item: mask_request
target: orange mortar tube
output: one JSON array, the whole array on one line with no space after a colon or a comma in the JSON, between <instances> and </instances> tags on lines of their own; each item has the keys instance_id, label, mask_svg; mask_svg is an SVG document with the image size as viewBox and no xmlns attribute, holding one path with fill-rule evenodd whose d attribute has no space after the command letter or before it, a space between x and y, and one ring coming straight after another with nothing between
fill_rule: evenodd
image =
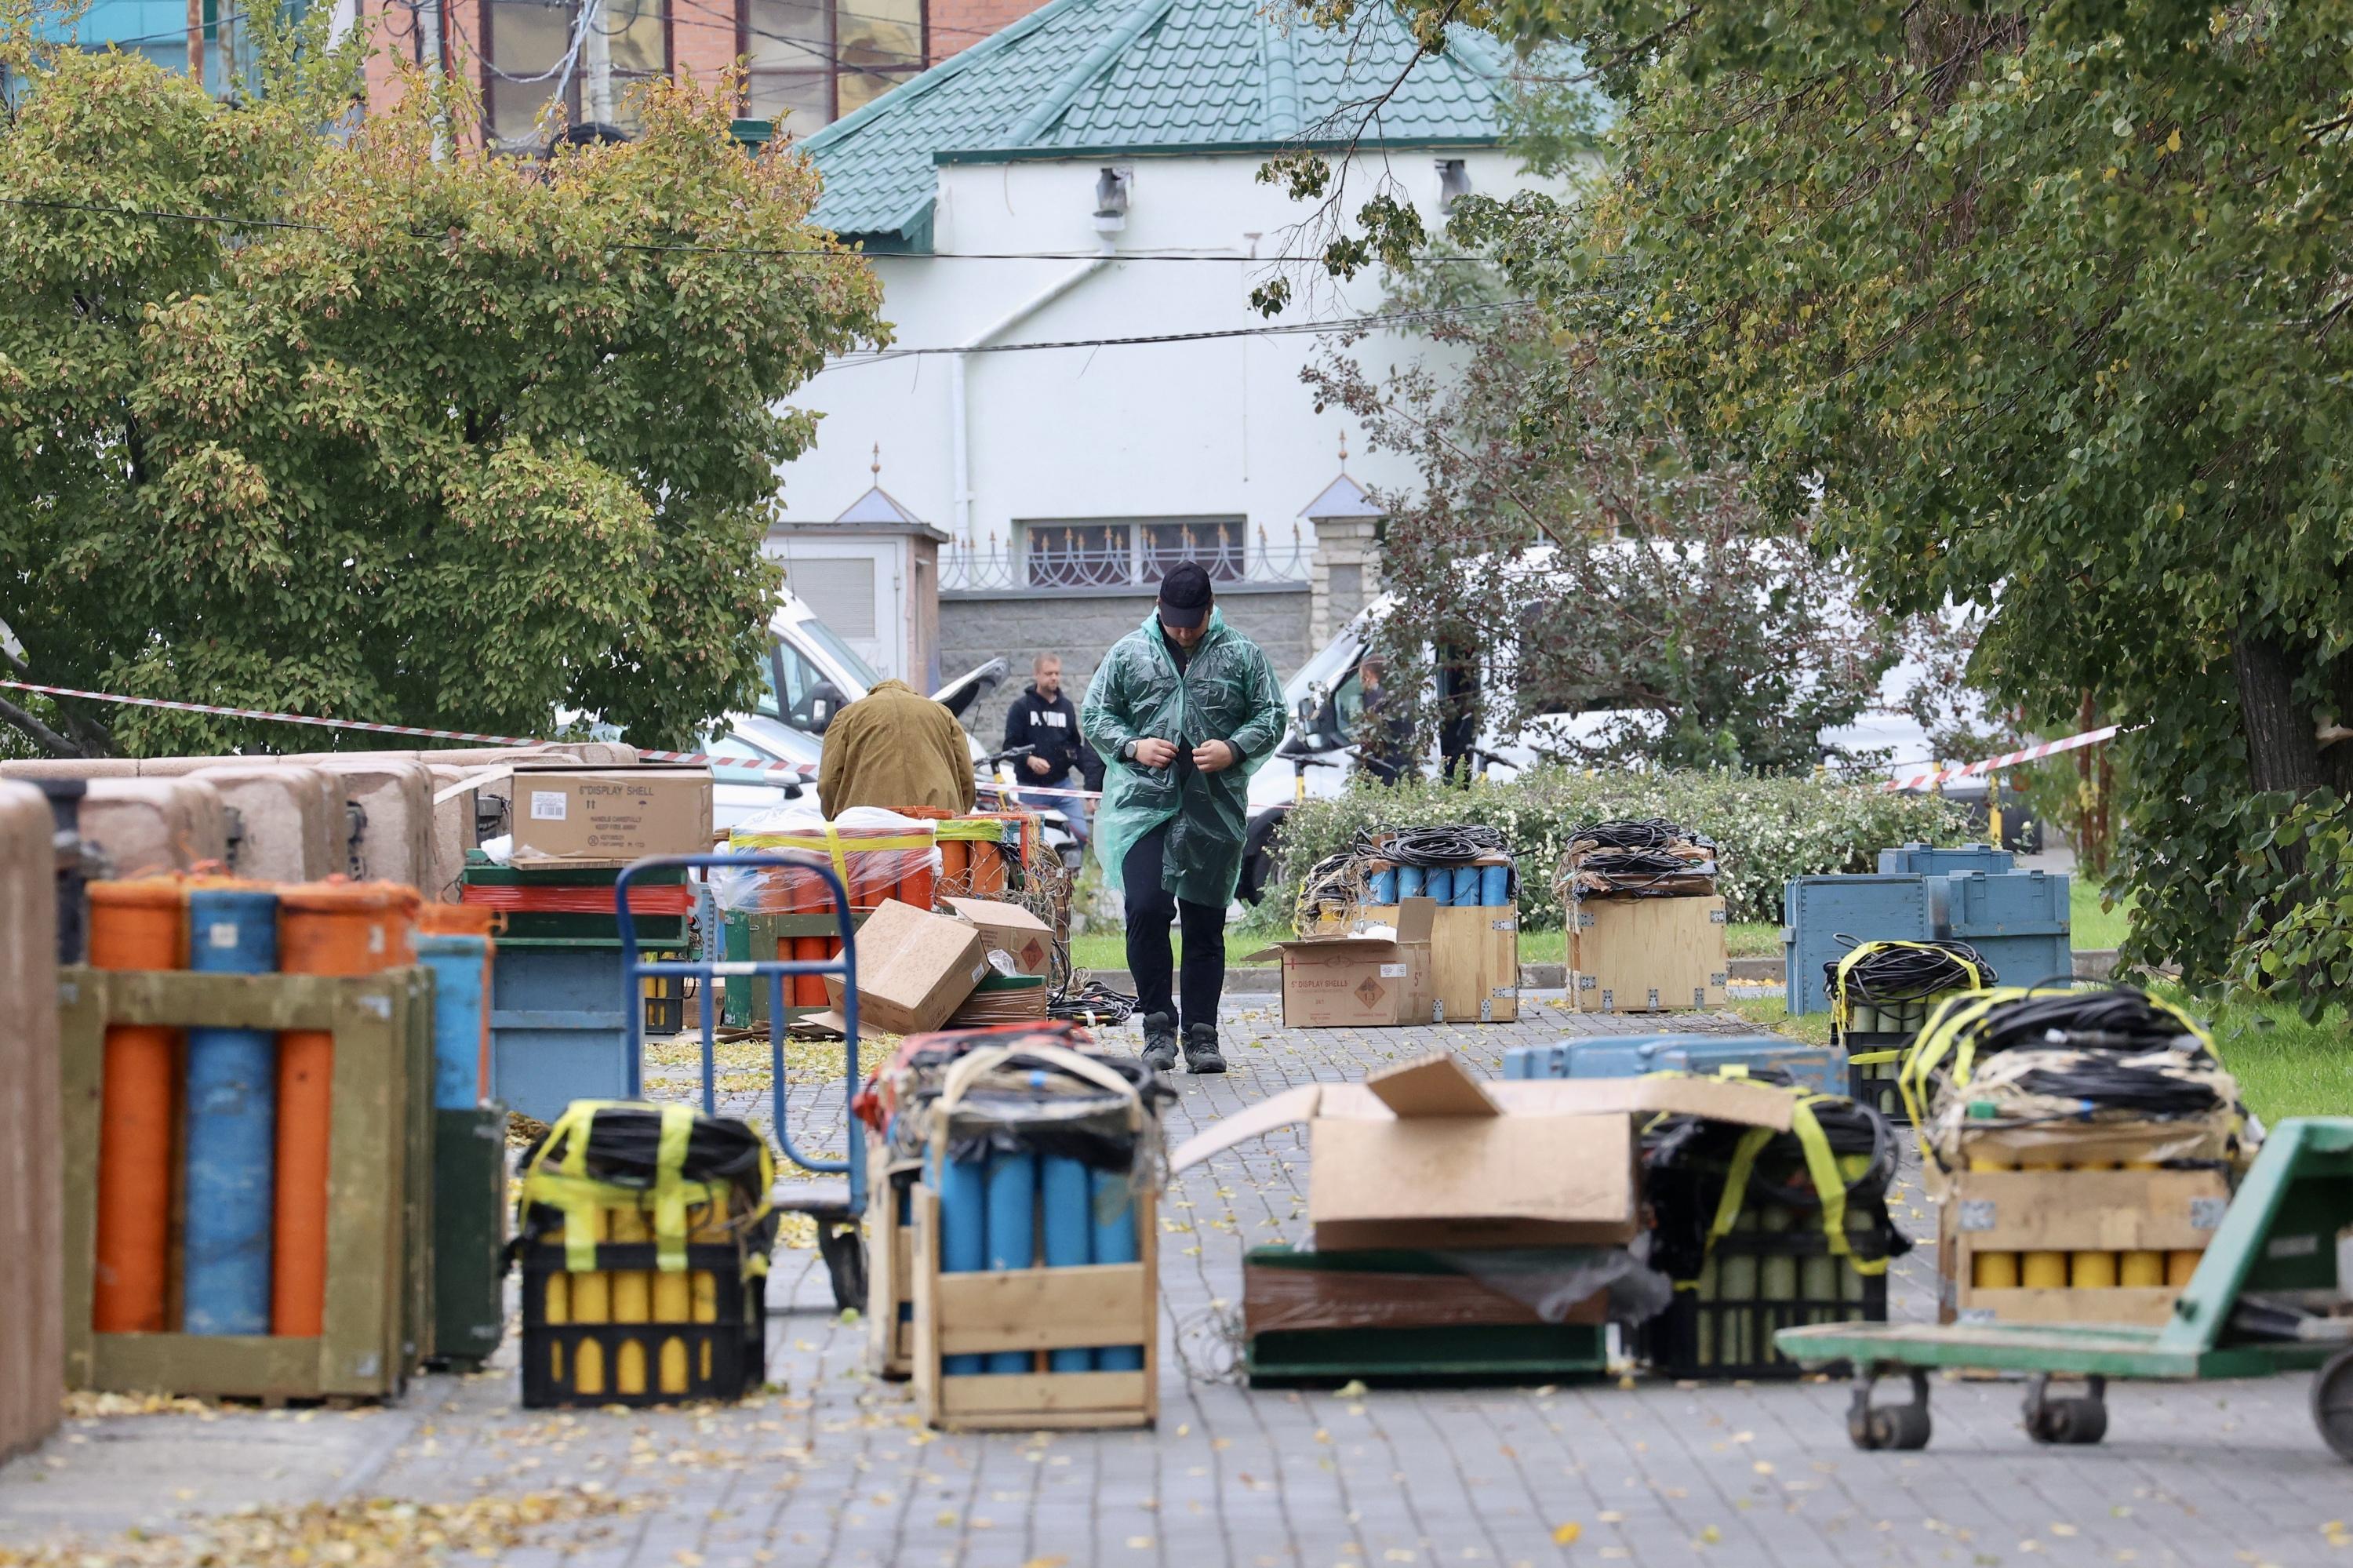
<instances>
[{"instance_id":1,"label":"orange mortar tube","mask_svg":"<svg viewBox=\"0 0 2353 1568\"><path fill-rule=\"evenodd\" d=\"M166 1026L111 1025L104 1034L91 1328L100 1333L147 1333L166 1331L177 1079L174 1031ZM93 968L113 970L161 970L184 967L185 942L185 888L176 878L90 884L89 954Z\"/></svg>"},{"instance_id":2,"label":"orange mortar tube","mask_svg":"<svg viewBox=\"0 0 2353 1568\"><path fill-rule=\"evenodd\" d=\"M328 1238L333 1043L330 1032L293 1031L280 1033L272 1268L272 1334L315 1338L323 1332ZM355 977L414 963L410 937L418 895L396 884L330 882L290 886L280 895L280 966L282 972Z\"/></svg>"}]
</instances>

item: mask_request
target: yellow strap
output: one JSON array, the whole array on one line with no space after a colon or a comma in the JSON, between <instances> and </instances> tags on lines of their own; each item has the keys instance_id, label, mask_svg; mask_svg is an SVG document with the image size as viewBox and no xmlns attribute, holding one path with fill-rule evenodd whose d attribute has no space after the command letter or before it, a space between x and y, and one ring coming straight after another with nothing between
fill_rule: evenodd
<instances>
[{"instance_id":1,"label":"yellow strap","mask_svg":"<svg viewBox=\"0 0 2353 1568\"><path fill-rule=\"evenodd\" d=\"M1704 1253L1712 1252L1715 1243L1732 1230L1740 1212L1756 1156L1775 1134L1769 1128L1752 1128L1743 1132L1735 1148L1718 1207L1707 1236Z\"/></svg>"},{"instance_id":2,"label":"yellow strap","mask_svg":"<svg viewBox=\"0 0 2353 1568\"><path fill-rule=\"evenodd\" d=\"M673 1104L662 1107L654 1194L655 1235L658 1251L658 1269L664 1273L683 1273L686 1266L686 1204L681 1176L695 1116L687 1106Z\"/></svg>"},{"instance_id":3,"label":"yellow strap","mask_svg":"<svg viewBox=\"0 0 2353 1568\"><path fill-rule=\"evenodd\" d=\"M1884 1273L1889 1258L1865 1259L1853 1255L1845 1230L1846 1184L1812 1107L1837 1097L1794 1091L1799 1097L1792 1109L1792 1130L1796 1135L1820 1202L1821 1224L1831 1255L1846 1258L1857 1272L1870 1277ZM1704 1255L1733 1228L1742 1210L1756 1158L1775 1135L1770 1128L1756 1128L1743 1132L1727 1168L1726 1182L1706 1239Z\"/></svg>"},{"instance_id":4,"label":"yellow strap","mask_svg":"<svg viewBox=\"0 0 2353 1568\"><path fill-rule=\"evenodd\" d=\"M965 842L1002 842L1008 829L1018 830L1018 824L999 818L953 818L939 821L935 827L935 839Z\"/></svg>"},{"instance_id":5,"label":"yellow strap","mask_svg":"<svg viewBox=\"0 0 2353 1568\"><path fill-rule=\"evenodd\" d=\"M1900 1047L1870 1052L1850 1054L1847 1059L1849 1065L1868 1065L1898 1060L1905 1054Z\"/></svg>"}]
</instances>

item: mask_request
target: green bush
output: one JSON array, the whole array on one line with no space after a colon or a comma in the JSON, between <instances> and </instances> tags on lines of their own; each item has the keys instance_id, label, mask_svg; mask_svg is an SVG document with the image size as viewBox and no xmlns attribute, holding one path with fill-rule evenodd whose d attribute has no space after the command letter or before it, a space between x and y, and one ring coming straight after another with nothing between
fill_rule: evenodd
<instances>
[{"instance_id":1,"label":"green bush","mask_svg":"<svg viewBox=\"0 0 2353 1568\"><path fill-rule=\"evenodd\" d=\"M1481 781L1463 790L1424 780L1389 789L1360 782L1338 799L1312 801L1291 811L1280 832L1282 875L1262 905L1276 924L1287 923L1303 870L1353 841L1359 830L1464 823L1498 829L1518 859L1522 928L1556 927L1561 916L1552 881L1569 831L1604 818L1666 816L1718 843L1722 891L1734 921L1778 921L1783 881L1796 875L1873 871L1879 849L1908 842L1959 842L1961 812L1942 798L1885 791L1874 785L1810 777L1760 777L1714 771L1588 772L1554 767L1534 769L1509 782Z\"/></svg>"}]
</instances>

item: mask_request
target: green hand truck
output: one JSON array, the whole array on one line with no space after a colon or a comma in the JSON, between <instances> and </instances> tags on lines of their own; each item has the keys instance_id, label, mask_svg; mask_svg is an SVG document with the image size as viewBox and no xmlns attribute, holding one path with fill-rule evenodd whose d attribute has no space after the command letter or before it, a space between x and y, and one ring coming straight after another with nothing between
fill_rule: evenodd
<instances>
[{"instance_id":1,"label":"green hand truck","mask_svg":"<svg viewBox=\"0 0 2353 1568\"><path fill-rule=\"evenodd\" d=\"M2286 1119L2267 1139L2165 1327L2158 1329L2066 1325L1816 1325L1781 1329L1775 1337L1781 1354L1810 1367L1849 1362L1854 1383L1847 1425L1852 1443L1862 1449L1920 1449L1930 1440L1928 1371L1936 1367L2029 1372L2022 1420L2029 1437L2042 1444L2096 1444L2106 1432L2105 1386L2109 1379L2191 1379L2251 1377L2319 1368L2310 1396L2313 1417L2324 1440L2337 1456L2353 1462L2353 1323L2338 1273L2339 1236L2353 1226L2353 1118ZM1871 1396L1879 1379L1901 1373L1911 1384L1909 1404L1874 1404ZM2082 1394L2053 1395L2053 1381L2083 1383Z\"/></svg>"}]
</instances>

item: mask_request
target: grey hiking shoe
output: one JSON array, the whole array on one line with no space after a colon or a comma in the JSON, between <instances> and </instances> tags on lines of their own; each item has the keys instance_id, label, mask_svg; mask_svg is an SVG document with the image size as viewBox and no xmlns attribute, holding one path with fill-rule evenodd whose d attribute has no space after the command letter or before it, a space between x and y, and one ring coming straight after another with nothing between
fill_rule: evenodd
<instances>
[{"instance_id":1,"label":"grey hiking shoe","mask_svg":"<svg viewBox=\"0 0 2353 1568\"><path fill-rule=\"evenodd\" d=\"M1226 1065L1219 1049L1217 1031L1213 1024L1201 1023L1189 1026L1185 1033L1184 1053L1187 1070L1196 1074L1223 1074L1226 1070Z\"/></svg>"},{"instance_id":2,"label":"grey hiking shoe","mask_svg":"<svg viewBox=\"0 0 2353 1568\"><path fill-rule=\"evenodd\" d=\"M1176 1019L1169 1013L1153 1013L1145 1016L1143 1022L1145 1043L1142 1056L1146 1065L1160 1072L1173 1071L1177 1058L1178 1045Z\"/></svg>"}]
</instances>

